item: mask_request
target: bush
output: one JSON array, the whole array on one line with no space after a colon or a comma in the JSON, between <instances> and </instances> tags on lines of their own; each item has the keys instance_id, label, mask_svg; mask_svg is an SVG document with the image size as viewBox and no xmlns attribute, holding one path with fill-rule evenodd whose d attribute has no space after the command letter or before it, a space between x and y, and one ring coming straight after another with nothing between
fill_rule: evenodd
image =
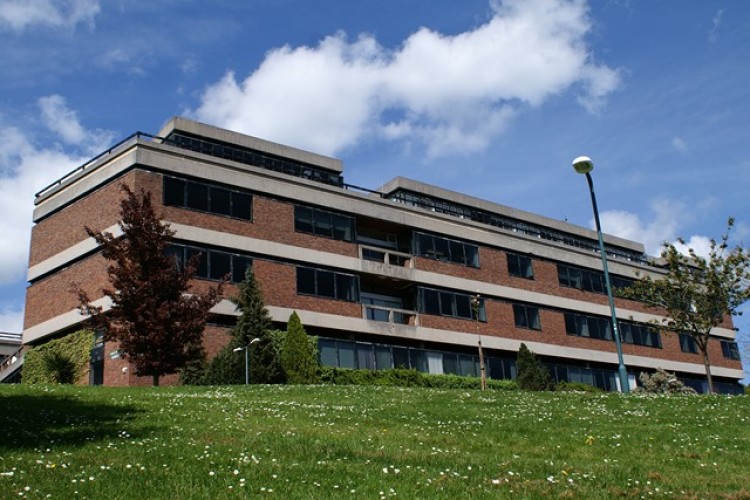
<instances>
[{"instance_id":1,"label":"bush","mask_svg":"<svg viewBox=\"0 0 750 500\"><path fill-rule=\"evenodd\" d=\"M22 383L28 384L49 383L72 383L87 384L90 359L90 352L94 345L94 336L91 330L82 330L29 349L25 354L22 378Z\"/></svg>"},{"instance_id":2,"label":"bush","mask_svg":"<svg viewBox=\"0 0 750 500\"><path fill-rule=\"evenodd\" d=\"M678 380L674 373L669 373L660 368L652 374L642 372L639 377L642 386L635 388L634 392L642 393L661 394L696 394L695 390L686 386Z\"/></svg>"},{"instance_id":3,"label":"bush","mask_svg":"<svg viewBox=\"0 0 750 500\"><path fill-rule=\"evenodd\" d=\"M592 385L580 382L568 382L562 381L557 384L556 390L563 392L582 392L593 393L604 392L603 390Z\"/></svg>"},{"instance_id":4,"label":"bush","mask_svg":"<svg viewBox=\"0 0 750 500\"><path fill-rule=\"evenodd\" d=\"M321 382L328 384L341 385L369 385L411 387L426 387L446 389L481 389L481 382L479 378L454 375L440 375L423 373L412 369L362 370L322 367L321 372ZM517 390L517 383L512 380L497 380L487 379L487 389L496 390Z\"/></svg>"},{"instance_id":5,"label":"bush","mask_svg":"<svg viewBox=\"0 0 750 500\"><path fill-rule=\"evenodd\" d=\"M293 312L288 321L286 334L280 344L281 348L279 356L281 366L286 376L286 382L290 384L308 384L317 382L319 365L317 353L317 340L308 336L296 312Z\"/></svg>"},{"instance_id":6,"label":"bush","mask_svg":"<svg viewBox=\"0 0 750 500\"><path fill-rule=\"evenodd\" d=\"M547 368L543 366L534 353L530 351L524 343L522 343L519 350L517 360L517 380L519 388L525 390L538 391L555 390L555 384L551 377Z\"/></svg>"}]
</instances>

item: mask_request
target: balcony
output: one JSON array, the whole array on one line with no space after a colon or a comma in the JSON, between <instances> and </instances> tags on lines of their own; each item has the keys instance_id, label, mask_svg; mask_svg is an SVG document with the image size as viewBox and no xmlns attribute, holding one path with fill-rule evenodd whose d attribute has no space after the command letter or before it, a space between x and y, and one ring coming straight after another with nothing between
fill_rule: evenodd
<instances>
[{"instance_id":1,"label":"balcony","mask_svg":"<svg viewBox=\"0 0 750 500\"><path fill-rule=\"evenodd\" d=\"M362 304L362 313L364 319L382 322L386 322L390 324L398 324L416 326L419 324L418 315L416 311L371 304Z\"/></svg>"}]
</instances>

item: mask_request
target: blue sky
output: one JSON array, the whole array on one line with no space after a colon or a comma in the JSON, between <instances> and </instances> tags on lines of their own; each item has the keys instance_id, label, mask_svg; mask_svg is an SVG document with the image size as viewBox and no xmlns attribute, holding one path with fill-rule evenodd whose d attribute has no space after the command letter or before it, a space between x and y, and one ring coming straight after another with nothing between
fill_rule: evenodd
<instances>
[{"instance_id":1,"label":"blue sky","mask_svg":"<svg viewBox=\"0 0 750 500\"><path fill-rule=\"evenodd\" d=\"M181 115L343 159L347 183L374 188L399 174L517 208L589 227L593 222L585 180L571 170L572 158L589 155L596 164L594 175L604 231L644 242L650 254L657 254L660 242L683 237L698 249L723 232L728 215L736 217L735 242L750 241L750 159L748 82L750 78L750 3L743 0L705 2L696 0L629 1L505 0L366 0L357 2L264 0L250 2L169 0L4 0L0 5L0 206L0 330L20 332L33 193L113 143L138 130L154 133L173 115ZM744 336L750 331L750 317L735 321Z\"/></svg>"}]
</instances>

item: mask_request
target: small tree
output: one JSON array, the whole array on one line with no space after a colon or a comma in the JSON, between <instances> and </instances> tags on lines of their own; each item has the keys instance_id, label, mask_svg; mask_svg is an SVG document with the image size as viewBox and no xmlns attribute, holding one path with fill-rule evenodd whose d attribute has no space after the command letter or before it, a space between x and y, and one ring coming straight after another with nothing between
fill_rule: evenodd
<instances>
[{"instance_id":1,"label":"small tree","mask_svg":"<svg viewBox=\"0 0 750 500\"><path fill-rule=\"evenodd\" d=\"M649 307L658 309L667 313L661 323L671 332L688 334L694 341L701 353L710 392L714 392L709 357L711 330L722 323L727 315L739 315L738 307L750 298L750 254L740 245L730 249L728 243L734 220L730 217L726 233L718 241L711 239L708 257L699 256L692 248L688 248L688 255L683 254L672 243L665 243L661 254L666 272L665 276L654 279L650 276L643 277L628 288L621 290L622 296L644 302ZM684 240L678 239L680 245L685 245Z\"/></svg>"},{"instance_id":2,"label":"small tree","mask_svg":"<svg viewBox=\"0 0 750 500\"><path fill-rule=\"evenodd\" d=\"M542 364L533 352L528 349L526 345L522 343L519 350L516 364L517 368L517 382L520 389L536 391L554 390L554 381L552 380L548 370Z\"/></svg>"},{"instance_id":3,"label":"small tree","mask_svg":"<svg viewBox=\"0 0 750 500\"><path fill-rule=\"evenodd\" d=\"M314 345L311 342L296 312L293 312L289 319L287 326L287 331L281 348L280 359L281 365L285 373L287 379L287 383L294 384L307 384L316 382L319 365Z\"/></svg>"},{"instance_id":4,"label":"small tree","mask_svg":"<svg viewBox=\"0 0 750 500\"><path fill-rule=\"evenodd\" d=\"M259 338L260 342L255 343L249 348L250 366L250 380L254 383L282 383L284 379L284 374L280 364L278 347L272 334L272 320L264 304L262 292L255 278L252 268L248 266L243 283L239 284L239 295L232 300L241 313L231 333L232 339L227 349L248 346L253 339ZM244 369L244 362L239 365ZM245 380L243 374L241 380Z\"/></svg>"},{"instance_id":5,"label":"small tree","mask_svg":"<svg viewBox=\"0 0 750 500\"><path fill-rule=\"evenodd\" d=\"M209 310L221 299L222 284L212 288L205 294L186 295L200 256L195 256L180 269L173 257L166 254L174 232L155 215L149 193L142 190L139 197L124 184L120 188L125 195L121 203L121 222L122 238L107 232L95 232L86 226L85 231L101 246L103 257L110 262L107 271L111 288L102 289L103 294L111 300L112 306L106 313L100 306L93 306L87 294L75 285L74 290L78 295L82 314L89 315L94 325L105 328L105 340L118 342L122 356L133 364L136 375L153 377L153 386L158 386L160 377L166 374L175 373L189 361L202 354L202 336Z\"/></svg>"}]
</instances>

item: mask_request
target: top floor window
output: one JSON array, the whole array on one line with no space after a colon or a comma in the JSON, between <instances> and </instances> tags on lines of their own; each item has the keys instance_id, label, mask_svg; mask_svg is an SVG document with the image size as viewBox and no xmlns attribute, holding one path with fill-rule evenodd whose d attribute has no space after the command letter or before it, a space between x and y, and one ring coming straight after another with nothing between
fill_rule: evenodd
<instances>
[{"instance_id":1,"label":"top floor window","mask_svg":"<svg viewBox=\"0 0 750 500\"><path fill-rule=\"evenodd\" d=\"M315 208L296 205L294 214L296 231L302 232L344 241L352 242L355 238L355 218L350 216L335 213Z\"/></svg>"},{"instance_id":2,"label":"top floor window","mask_svg":"<svg viewBox=\"0 0 750 500\"><path fill-rule=\"evenodd\" d=\"M252 197L249 193L229 189L212 184L172 177L164 175L163 196L164 205L182 207L251 221L252 215Z\"/></svg>"},{"instance_id":3,"label":"top floor window","mask_svg":"<svg viewBox=\"0 0 750 500\"><path fill-rule=\"evenodd\" d=\"M475 245L419 232L415 232L413 238L413 253L416 255L433 259L452 262L472 267L479 267L479 262L478 247Z\"/></svg>"},{"instance_id":4,"label":"top floor window","mask_svg":"<svg viewBox=\"0 0 750 500\"><path fill-rule=\"evenodd\" d=\"M527 256L509 253L507 255L507 261L508 271L510 275L520 277L527 279L532 279L534 278L531 258Z\"/></svg>"}]
</instances>

